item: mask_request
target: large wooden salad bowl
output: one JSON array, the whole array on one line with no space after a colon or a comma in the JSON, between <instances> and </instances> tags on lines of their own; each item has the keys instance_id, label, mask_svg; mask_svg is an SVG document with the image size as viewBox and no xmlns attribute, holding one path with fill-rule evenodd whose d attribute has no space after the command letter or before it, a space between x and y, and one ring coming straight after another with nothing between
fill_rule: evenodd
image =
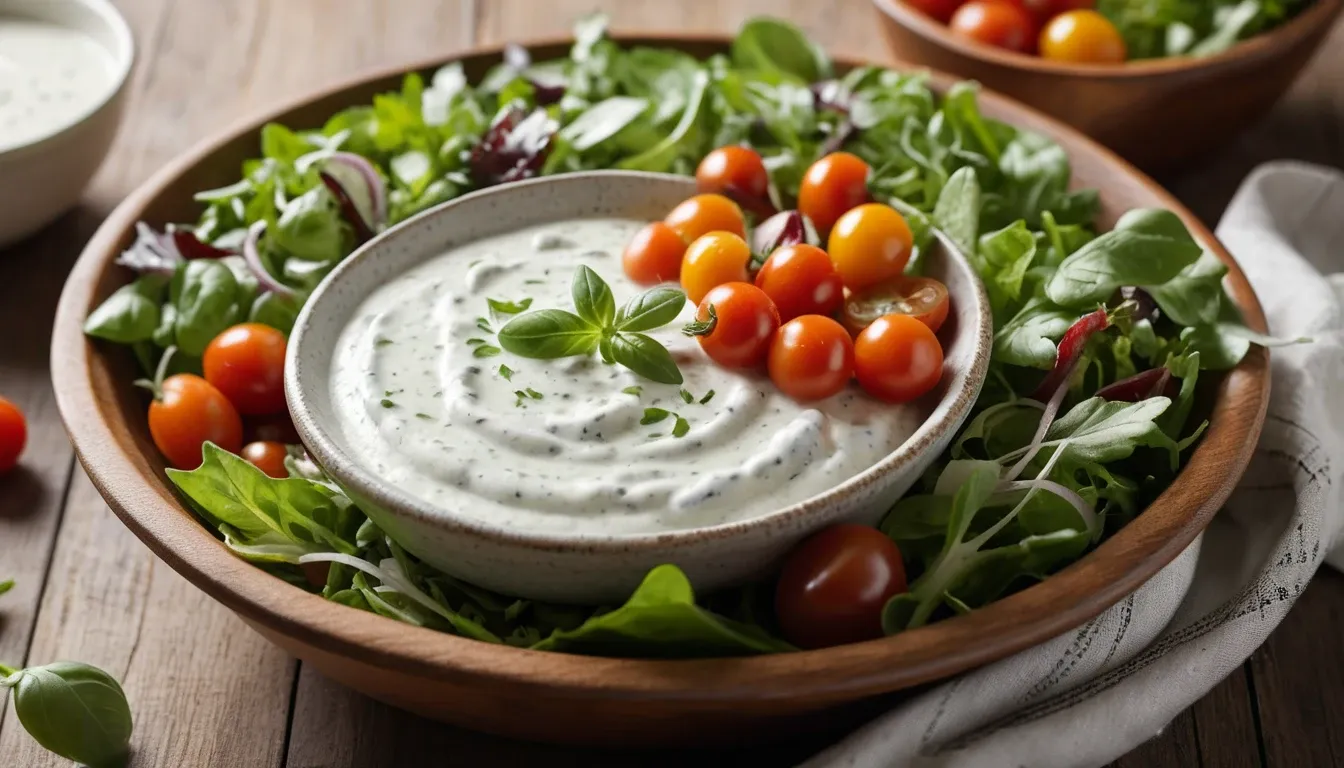
<instances>
[{"instance_id":1,"label":"large wooden salad bowl","mask_svg":"<svg viewBox=\"0 0 1344 768\"><path fill-rule=\"evenodd\" d=\"M794 736L802 729L836 728L880 707L888 695L999 659L1077 626L1116 603L1167 564L1205 528L1244 470L1261 429L1269 394L1269 356L1257 347L1209 393L1209 430L1177 481L1144 513L1081 560L1043 582L972 613L885 639L822 650L748 658L672 661L623 660L520 650L417 628L325 601L238 559L197 520L175 494L145 427L143 395L132 386L134 363L129 354L86 340L80 327L89 311L128 279L112 260L132 241L137 220L158 224L195 218L192 192L232 182L243 159L255 154L259 126L272 119L296 126L320 124L331 113L398 86L401 68L327 89L226 131L176 160L124 201L99 230L75 266L61 300L54 332L52 363L60 409L82 464L115 512L159 557L276 644L340 682L390 704L466 727L529 739L608 745L709 744ZM980 103L989 116L1052 136L1070 153L1076 185L1100 188L1104 226L1132 207L1157 206L1178 211L1194 235L1229 265L1228 289L1252 329L1265 331L1264 315L1246 278L1212 234L1175 199L1123 161L1062 124L987 92ZM701 56L725 49L726 40L703 37L626 38L622 42L667 44ZM494 47L461 57L469 76L478 77L501 57ZM532 46L539 58L563 54L567 41ZM953 80L935 75L934 86L944 88Z\"/></svg>"}]
</instances>

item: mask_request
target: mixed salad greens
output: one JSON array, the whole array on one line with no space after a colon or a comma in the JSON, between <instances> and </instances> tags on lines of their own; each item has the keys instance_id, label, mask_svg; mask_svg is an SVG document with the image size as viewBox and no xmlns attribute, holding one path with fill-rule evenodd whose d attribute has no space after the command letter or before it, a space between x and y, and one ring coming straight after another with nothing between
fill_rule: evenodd
<instances>
[{"instance_id":1,"label":"mixed salad greens","mask_svg":"<svg viewBox=\"0 0 1344 768\"><path fill-rule=\"evenodd\" d=\"M1271 342L1244 327L1220 284L1226 268L1194 240L1176 215L1160 210L1131 211L1109 232L1096 232L1097 192L1070 189L1070 160L1054 141L982 116L972 82L935 95L921 75L865 66L837 74L825 54L785 21L755 18L744 26L727 53L702 61L675 50L621 46L608 38L602 17L580 20L568 58L536 63L519 47L475 86L455 63L335 115L319 128L297 132L273 123L261 131L261 157L245 162L241 181L196 195L205 208L198 223L157 232L145 226L120 261L139 275L89 316L85 331L94 337L131 346L147 373L196 372L222 332L245 320L288 332L298 309L323 276L373 233L427 208L483 186L539 175L607 167L689 174L712 148L743 143L761 154L770 172L769 200L741 200L750 214L792 208L805 170L821 156L843 148L870 165L869 196L899 208L915 232L916 256L938 226L972 259L991 295L996 328L990 374L970 421L919 487L890 510L880 528L898 546L915 581L882 609L882 629L893 634L954 613L972 610L1063 568L1136 515L1174 479L1185 451L1204 429L1192 416L1201 374L1234 367L1252 345ZM768 583L700 597L674 564L657 567L622 607L557 606L498 595L429 568L380 530L296 447L274 461L246 460L207 437L202 460L168 472L192 507L238 555L282 578L336 602L479 640L549 650L621 656L712 656L783 651Z\"/></svg>"},{"instance_id":2,"label":"mixed salad greens","mask_svg":"<svg viewBox=\"0 0 1344 768\"><path fill-rule=\"evenodd\" d=\"M1310 0L1097 0L1098 10L1115 24L1124 39L1131 58L1152 58L1183 55L1204 56L1220 53L1237 43L1279 25L1299 13L1310 4Z\"/></svg>"}]
</instances>

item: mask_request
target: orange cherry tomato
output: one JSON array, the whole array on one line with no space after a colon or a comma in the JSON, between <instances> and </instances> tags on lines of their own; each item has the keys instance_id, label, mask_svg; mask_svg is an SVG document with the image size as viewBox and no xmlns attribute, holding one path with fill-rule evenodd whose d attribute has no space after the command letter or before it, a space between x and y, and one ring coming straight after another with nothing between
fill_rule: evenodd
<instances>
[{"instance_id":1,"label":"orange cherry tomato","mask_svg":"<svg viewBox=\"0 0 1344 768\"><path fill-rule=\"evenodd\" d=\"M798 198L798 209L810 219L819 232L826 233L844 213L868 200L867 181L871 171L866 162L851 153L835 152L818 160L808 168L801 183Z\"/></svg>"},{"instance_id":2,"label":"orange cherry tomato","mask_svg":"<svg viewBox=\"0 0 1344 768\"><path fill-rule=\"evenodd\" d=\"M690 243L707 233L721 231L733 233L740 238L745 237L745 219L740 207L728 197L718 194L699 194L687 199L675 207L663 221L678 233L686 243Z\"/></svg>"},{"instance_id":3,"label":"orange cherry tomato","mask_svg":"<svg viewBox=\"0 0 1344 768\"><path fill-rule=\"evenodd\" d=\"M674 281L678 279L687 244L675 230L664 222L653 222L640 229L622 253L622 262L625 273L633 281L642 285L652 285L667 281Z\"/></svg>"},{"instance_id":4,"label":"orange cherry tomato","mask_svg":"<svg viewBox=\"0 0 1344 768\"><path fill-rule=\"evenodd\" d=\"M1051 19L1040 34L1039 44L1040 56L1050 60L1077 63L1108 64L1123 63L1127 57L1126 45L1123 38L1111 21L1101 14L1092 10L1073 10L1061 14Z\"/></svg>"},{"instance_id":5,"label":"orange cherry tomato","mask_svg":"<svg viewBox=\"0 0 1344 768\"><path fill-rule=\"evenodd\" d=\"M696 317L698 328L686 332L695 336L705 353L719 365L732 368L755 367L764 362L770 347L770 343L781 322L779 311L769 297L757 287L745 282L730 282L713 287L699 304Z\"/></svg>"},{"instance_id":6,"label":"orange cherry tomato","mask_svg":"<svg viewBox=\"0 0 1344 768\"><path fill-rule=\"evenodd\" d=\"M772 381L782 392L800 402L824 399L840 392L853 376L855 361L853 340L847 331L833 319L818 315L804 315L785 323L775 335L768 356L768 368Z\"/></svg>"},{"instance_id":7,"label":"orange cherry tomato","mask_svg":"<svg viewBox=\"0 0 1344 768\"><path fill-rule=\"evenodd\" d=\"M4 474L15 467L26 443L27 429L25 416L16 404L0 396L0 474Z\"/></svg>"},{"instance_id":8,"label":"orange cherry tomato","mask_svg":"<svg viewBox=\"0 0 1344 768\"><path fill-rule=\"evenodd\" d=\"M760 155L752 149L740 146L724 146L712 151L700 162L696 172L697 186L700 192L719 193L730 191L761 199L768 197L769 176Z\"/></svg>"},{"instance_id":9,"label":"orange cherry tomato","mask_svg":"<svg viewBox=\"0 0 1344 768\"><path fill-rule=\"evenodd\" d=\"M963 0L906 0L906 3L927 15L945 24L949 21L956 10L961 4Z\"/></svg>"},{"instance_id":10,"label":"orange cherry tomato","mask_svg":"<svg viewBox=\"0 0 1344 768\"><path fill-rule=\"evenodd\" d=\"M943 353L940 343L928 326L906 314L891 314L879 318L862 331L855 340L855 374L861 387L871 395L883 401L900 403L918 398L936 386L942 377Z\"/></svg>"},{"instance_id":11,"label":"orange cherry tomato","mask_svg":"<svg viewBox=\"0 0 1344 768\"><path fill-rule=\"evenodd\" d=\"M846 298L841 316L841 322L852 334L856 336L877 319L888 314L904 314L915 318L936 333L945 321L949 313L950 301L946 286L931 278L906 276L902 275L869 287Z\"/></svg>"},{"instance_id":12,"label":"orange cherry tomato","mask_svg":"<svg viewBox=\"0 0 1344 768\"><path fill-rule=\"evenodd\" d=\"M683 288L691 302L699 304L713 287L730 282L749 282L747 267L751 255L749 247L740 235L716 230L699 237L687 248L682 262L680 280Z\"/></svg>"},{"instance_id":13,"label":"orange cherry tomato","mask_svg":"<svg viewBox=\"0 0 1344 768\"><path fill-rule=\"evenodd\" d=\"M239 455L267 475L273 478L282 479L290 477L285 464L287 453L285 446L279 442L265 441L259 441L246 444Z\"/></svg>"},{"instance_id":14,"label":"orange cherry tomato","mask_svg":"<svg viewBox=\"0 0 1344 768\"><path fill-rule=\"evenodd\" d=\"M787 557L776 586L775 605L781 631L786 639L799 647L812 649L882 638L881 613L891 596L907 591L907 581L900 551L891 539L875 528L853 524L840 524L823 529L802 542Z\"/></svg>"},{"instance_id":15,"label":"orange cherry tomato","mask_svg":"<svg viewBox=\"0 0 1344 768\"><path fill-rule=\"evenodd\" d=\"M830 315L838 309L843 299L843 288L841 280L826 252L812 245L798 244L779 248L767 259L757 274L754 284L770 297L778 308L781 318L786 322L802 315Z\"/></svg>"},{"instance_id":16,"label":"orange cherry tomato","mask_svg":"<svg viewBox=\"0 0 1344 768\"><path fill-rule=\"evenodd\" d=\"M286 409L283 378L286 338L281 331L261 323L243 323L227 329L214 338L207 347L202 360L205 379L226 396L241 414L257 415L278 413Z\"/></svg>"},{"instance_id":17,"label":"orange cherry tomato","mask_svg":"<svg viewBox=\"0 0 1344 768\"><path fill-rule=\"evenodd\" d=\"M1031 52L1036 43L1036 21L1024 6L1005 0L971 0L959 8L952 17L949 26L954 33L981 43L1021 53Z\"/></svg>"},{"instance_id":18,"label":"orange cherry tomato","mask_svg":"<svg viewBox=\"0 0 1344 768\"><path fill-rule=\"evenodd\" d=\"M190 470L197 468L202 463L202 445L209 440L228 452L238 453L242 444L242 422L235 407L220 391L205 379L193 374L178 374L164 380L148 409L148 425L155 444L171 465L177 469Z\"/></svg>"},{"instance_id":19,"label":"orange cherry tomato","mask_svg":"<svg viewBox=\"0 0 1344 768\"><path fill-rule=\"evenodd\" d=\"M828 251L846 287L852 290L860 290L876 283L902 274L911 256L913 244L913 235L903 216L892 207L878 203L867 203L846 212L836 223L828 238Z\"/></svg>"}]
</instances>

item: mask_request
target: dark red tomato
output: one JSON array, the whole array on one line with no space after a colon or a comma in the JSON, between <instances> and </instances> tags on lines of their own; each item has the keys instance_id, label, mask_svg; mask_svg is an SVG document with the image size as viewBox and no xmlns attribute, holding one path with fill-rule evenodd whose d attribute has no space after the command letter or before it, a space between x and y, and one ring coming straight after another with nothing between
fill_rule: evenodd
<instances>
[{"instance_id":1,"label":"dark red tomato","mask_svg":"<svg viewBox=\"0 0 1344 768\"><path fill-rule=\"evenodd\" d=\"M775 386L787 395L800 402L823 399L839 393L852 378L854 370L854 343L848 332L836 320L818 315L804 315L785 323L775 335L768 357L768 368L771 379Z\"/></svg>"},{"instance_id":2,"label":"dark red tomato","mask_svg":"<svg viewBox=\"0 0 1344 768\"><path fill-rule=\"evenodd\" d=\"M1035 49L1038 23L1024 6L1005 0L971 0L959 8L948 25L954 33L981 43L1020 53L1027 53Z\"/></svg>"},{"instance_id":3,"label":"dark red tomato","mask_svg":"<svg viewBox=\"0 0 1344 768\"><path fill-rule=\"evenodd\" d=\"M907 590L906 577L900 552L893 541L875 528L853 524L841 524L824 529L804 541L788 555L776 587L775 604L777 617L785 639L801 648L821 648L882 637L881 611L891 597Z\"/></svg>"},{"instance_id":4,"label":"dark red tomato","mask_svg":"<svg viewBox=\"0 0 1344 768\"><path fill-rule=\"evenodd\" d=\"M239 455L271 478L283 479L290 476L285 466L285 460L287 453L285 446L279 442L259 441L247 444L242 449Z\"/></svg>"},{"instance_id":5,"label":"dark red tomato","mask_svg":"<svg viewBox=\"0 0 1344 768\"><path fill-rule=\"evenodd\" d=\"M798 204L799 211L811 220L820 234L826 234L844 213L868 201L867 181L870 174L870 167L860 157L844 152L835 152L819 159L808 168L800 185Z\"/></svg>"},{"instance_id":6,"label":"dark red tomato","mask_svg":"<svg viewBox=\"0 0 1344 768\"><path fill-rule=\"evenodd\" d=\"M235 407L220 391L206 380L193 374L178 374L164 380L149 407L148 423L154 443L173 467L184 470L196 469L202 463L202 445L209 440L228 452L237 453L242 445L242 423Z\"/></svg>"},{"instance_id":7,"label":"dark red tomato","mask_svg":"<svg viewBox=\"0 0 1344 768\"><path fill-rule=\"evenodd\" d=\"M761 157L758 153L751 149L739 146L724 146L710 152L700 163L696 172L697 186L700 192L717 193L739 193L755 199L763 199L768 197L769 176Z\"/></svg>"},{"instance_id":8,"label":"dark red tomato","mask_svg":"<svg viewBox=\"0 0 1344 768\"><path fill-rule=\"evenodd\" d=\"M241 414L256 415L279 413L286 409L283 379L286 339L280 330L258 323L244 323L225 330L208 345L203 357L204 378L227 397Z\"/></svg>"},{"instance_id":9,"label":"dark red tomato","mask_svg":"<svg viewBox=\"0 0 1344 768\"><path fill-rule=\"evenodd\" d=\"M842 280L831 259L824 250L808 244L797 244L777 249L766 261L757 274L755 283L778 307L781 319L786 322L802 315L830 315L839 308L844 299Z\"/></svg>"},{"instance_id":10,"label":"dark red tomato","mask_svg":"<svg viewBox=\"0 0 1344 768\"><path fill-rule=\"evenodd\" d=\"M963 0L906 0L907 4L929 16L945 24L949 21Z\"/></svg>"},{"instance_id":11,"label":"dark red tomato","mask_svg":"<svg viewBox=\"0 0 1344 768\"><path fill-rule=\"evenodd\" d=\"M917 318L904 314L889 314L878 319L866 327L855 340L855 373L861 387L871 395L884 401L900 403L915 399L931 390L942 378L944 356L940 343L932 330Z\"/></svg>"},{"instance_id":12,"label":"dark red tomato","mask_svg":"<svg viewBox=\"0 0 1344 768\"><path fill-rule=\"evenodd\" d=\"M780 313L769 297L757 287L745 282L730 282L713 287L699 304L696 317L698 322L686 327L686 334L695 336L705 353L721 366L735 368L758 366L765 361L773 336L780 326Z\"/></svg>"},{"instance_id":13,"label":"dark red tomato","mask_svg":"<svg viewBox=\"0 0 1344 768\"><path fill-rule=\"evenodd\" d=\"M683 257L688 246L679 233L664 222L653 222L640 229L622 253L623 270L631 280L642 285L653 285L667 281L675 281L679 278Z\"/></svg>"},{"instance_id":14,"label":"dark red tomato","mask_svg":"<svg viewBox=\"0 0 1344 768\"><path fill-rule=\"evenodd\" d=\"M15 404L0 396L0 474L6 473L15 467L26 443L27 429L25 416Z\"/></svg>"}]
</instances>

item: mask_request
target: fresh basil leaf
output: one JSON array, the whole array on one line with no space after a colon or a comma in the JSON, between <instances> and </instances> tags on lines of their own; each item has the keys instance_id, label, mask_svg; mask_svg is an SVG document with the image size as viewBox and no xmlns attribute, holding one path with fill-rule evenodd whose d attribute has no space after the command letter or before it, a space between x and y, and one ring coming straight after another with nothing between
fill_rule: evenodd
<instances>
[{"instance_id":1,"label":"fresh basil leaf","mask_svg":"<svg viewBox=\"0 0 1344 768\"><path fill-rule=\"evenodd\" d=\"M639 375L659 383L678 385L683 381L682 374L667 349L654 339L640 333L620 332L610 337L612 342L611 354L615 362L624 366Z\"/></svg>"},{"instance_id":2,"label":"fresh basil leaf","mask_svg":"<svg viewBox=\"0 0 1344 768\"><path fill-rule=\"evenodd\" d=\"M520 315L509 321L498 333L498 340L503 349L523 357L538 359L551 359L588 354L596 350L602 333L585 319L563 310L547 309Z\"/></svg>"},{"instance_id":3,"label":"fresh basil leaf","mask_svg":"<svg viewBox=\"0 0 1344 768\"><path fill-rule=\"evenodd\" d=\"M981 203L980 186L974 169L968 166L956 170L943 186L933 210L933 221L957 246L969 258L974 258L977 252Z\"/></svg>"},{"instance_id":4,"label":"fresh basil leaf","mask_svg":"<svg viewBox=\"0 0 1344 768\"><path fill-rule=\"evenodd\" d=\"M576 151L585 152L615 136L632 123L649 108L649 103L646 99L623 96L614 96L587 108L575 120L560 131L560 137L567 141Z\"/></svg>"},{"instance_id":5,"label":"fresh basil leaf","mask_svg":"<svg viewBox=\"0 0 1344 768\"><path fill-rule=\"evenodd\" d=\"M88 316L84 325L84 331L87 335L123 344L128 344L151 339L160 322L160 309L168 279L156 274L145 274L113 293Z\"/></svg>"},{"instance_id":6,"label":"fresh basil leaf","mask_svg":"<svg viewBox=\"0 0 1344 768\"><path fill-rule=\"evenodd\" d=\"M620 310L615 319L615 328L620 331L648 331L665 325L675 320L682 310L686 302L685 292L679 289L667 287L655 287L630 299Z\"/></svg>"},{"instance_id":7,"label":"fresh basil leaf","mask_svg":"<svg viewBox=\"0 0 1344 768\"><path fill-rule=\"evenodd\" d=\"M1078 318L1078 312L1058 307L1044 297L1036 297L1000 328L993 338L993 354L998 361L1008 364L1043 369L1048 369L1054 365L1057 354L1056 342Z\"/></svg>"},{"instance_id":8,"label":"fresh basil leaf","mask_svg":"<svg viewBox=\"0 0 1344 768\"><path fill-rule=\"evenodd\" d=\"M577 314L592 327L600 329L611 327L615 314L614 298L609 287L595 271L585 265L581 265L576 271L571 286L572 297Z\"/></svg>"},{"instance_id":9,"label":"fresh basil leaf","mask_svg":"<svg viewBox=\"0 0 1344 768\"><path fill-rule=\"evenodd\" d=\"M1163 284L1144 287L1157 303L1164 315L1180 325L1187 326L1217 322L1224 299L1222 280L1228 269L1213 253L1204 252L1196 262L1185 268L1177 275Z\"/></svg>"},{"instance_id":10,"label":"fresh basil leaf","mask_svg":"<svg viewBox=\"0 0 1344 768\"><path fill-rule=\"evenodd\" d=\"M240 320L244 310L238 303L238 284L231 270L217 261L199 259L188 262L181 276L180 290L173 299L176 308L175 327L176 346L185 354L197 357L201 356L210 342L220 333Z\"/></svg>"},{"instance_id":11,"label":"fresh basil leaf","mask_svg":"<svg viewBox=\"0 0 1344 768\"><path fill-rule=\"evenodd\" d=\"M1199 258L1203 250L1189 234L1178 217L1169 211L1154 209L1136 209L1124 215L1113 230L1096 238L1065 259L1045 286L1046 293L1052 301L1063 306L1082 308L1092 306L1109 298L1117 288L1127 285L1159 285L1176 277Z\"/></svg>"},{"instance_id":12,"label":"fresh basil leaf","mask_svg":"<svg viewBox=\"0 0 1344 768\"><path fill-rule=\"evenodd\" d=\"M121 686L106 672L86 664L71 662L57 662L48 665L28 668L3 681L3 686L12 687L13 705L17 718L32 737L46 749L66 759L90 766L106 766L125 762L133 726L130 708Z\"/></svg>"}]
</instances>

